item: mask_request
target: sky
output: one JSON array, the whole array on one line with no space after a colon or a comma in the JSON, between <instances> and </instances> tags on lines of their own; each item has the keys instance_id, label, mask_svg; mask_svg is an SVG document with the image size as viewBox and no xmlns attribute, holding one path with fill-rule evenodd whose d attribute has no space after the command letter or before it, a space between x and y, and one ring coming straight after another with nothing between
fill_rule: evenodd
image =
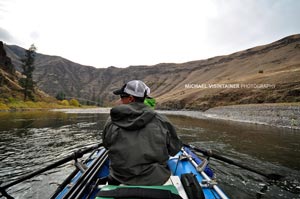
<instances>
[{"instance_id":1,"label":"sky","mask_svg":"<svg viewBox=\"0 0 300 199\"><path fill-rule=\"evenodd\" d=\"M216 56L225 55L260 45L267 44L287 36L300 33L300 0L0 0L0 40L6 43L20 46L27 49L33 44L37 47L37 53L60 56L80 64L103 68L111 66L120 67L127 67L133 65L154 65L160 63L179 63L210 58Z\"/></svg>"}]
</instances>

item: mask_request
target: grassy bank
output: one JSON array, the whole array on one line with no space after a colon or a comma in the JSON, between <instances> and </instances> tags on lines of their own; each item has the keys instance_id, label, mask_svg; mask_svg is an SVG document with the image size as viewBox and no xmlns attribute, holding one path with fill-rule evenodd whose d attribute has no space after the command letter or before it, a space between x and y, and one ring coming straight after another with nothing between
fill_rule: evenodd
<instances>
[{"instance_id":1,"label":"grassy bank","mask_svg":"<svg viewBox=\"0 0 300 199\"><path fill-rule=\"evenodd\" d=\"M73 108L81 108L92 107L90 106L84 106L80 104L79 103L77 100L73 99L68 101L68 100L57 101L47 102L39 101L35 102L31 101L25 101L14 99L11 98L11 99L4 101L0 101L0 111L16 111L21 110L19 111L29 110L46 109L50 109Z\"/></svg>"}]
</instances>

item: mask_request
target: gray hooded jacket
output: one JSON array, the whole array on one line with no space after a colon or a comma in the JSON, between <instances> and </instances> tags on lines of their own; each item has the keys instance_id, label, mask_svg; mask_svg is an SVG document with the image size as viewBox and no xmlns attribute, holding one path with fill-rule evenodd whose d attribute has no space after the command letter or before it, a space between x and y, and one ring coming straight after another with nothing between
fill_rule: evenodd
<instances>
[{"instance_id":1,"label":"gray hooded jacket","mask_svg":"<svg viewBox=\"0 0 300 199\"><path fill-rule=\"evenodd\" d=\"M110 161L110 175L117 180L124 184L133 185L161 185L165 183L170 176L170 172L167 167L167 162L169 155L174 156L180 149L182 144L177 135L174 127L165 117L152 110L142 103L129 103L131 104L117 106L111 109L110 115L111 117L105 126L102 136L104 146L109 150L108 154Z\"/></svg>"}]
</instances>

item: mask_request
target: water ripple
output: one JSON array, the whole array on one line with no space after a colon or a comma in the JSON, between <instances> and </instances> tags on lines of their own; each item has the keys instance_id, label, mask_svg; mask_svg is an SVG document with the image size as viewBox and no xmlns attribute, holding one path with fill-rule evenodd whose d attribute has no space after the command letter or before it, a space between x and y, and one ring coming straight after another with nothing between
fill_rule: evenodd
<instances>
[{"instance_id":1,"label":"water ripple","mask_svg":"<svg viewBox=\"0 0 300 199\"><path fill-rule=\"evenodd\" d=\"M184 112L185 116L178 116L177 111L176 114L168 117L177 128L179 135L183 141L205 149L212 149L219 154L267 173L278 173L287 177L282 182L269 182L263 177L232 165L210 158L210 166L217 175L219 186L232 198L241 198L245 199L256 198L299 198L300 181L299 158L300 135L288 133L257 126L236 125L232 123L220 122L205 119L198 112ZM100 139L100 133L107 118L107 114L73 114L64 114L56 112L51 114L47 113L30 115L28 113L13 115L10 119L0 120L0 179L6 183L45 166L70 154L80 148L97 143ZM74 167L72 162L70 162L11 188L7 191L17 198L42 198L50 195ZM192 119L186 116L198 116Z\"/></svg>"}]
</instances>

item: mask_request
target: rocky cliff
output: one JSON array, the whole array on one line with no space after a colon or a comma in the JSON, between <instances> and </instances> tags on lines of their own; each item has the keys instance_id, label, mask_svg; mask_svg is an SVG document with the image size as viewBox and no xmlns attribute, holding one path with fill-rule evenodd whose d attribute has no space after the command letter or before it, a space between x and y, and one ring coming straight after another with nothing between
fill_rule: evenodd
<instances>
[{"instance_id":1,"label":"rocky cliff","mask_svg":"<svg viewBox=\"0 0 300 199\"><path fill-rule=\"evenodd\" d=\"M12 63L10 58L7 55L5 49L4 51L4 46L1 40L0 42L0 98L7 98L12 96L16 96L17 94L21 92L22 88L18 83L17 79L17 75L14 67Z\"/></svg>"},{"instance_id":2,"label":"rocky cliff","mask_svg":"<svg viewBox=\"0 0 300 199\"><path fill-rule=\"evenodd\" d=\"M34 73L34 78L40 88L54 97L59 92L64 92L67 96L96 101L100 101L107 105L117 99L111 92L122 85L129 80L136 79L140 79L146 82L150 87L152 91L152 96L156 97L160 108L185 109L198 109L205 110L211 107L223 105L257 103L292 102L300 102L300 35L293 35L270 44L256 47L224 56L215 57L205 60L193 61L179 64L171 63L163 63L151 66L132 66L125 68L120 68L112 67L99 69L89 66L85 66L78 64L57 56L51 56L40 54L36 55L36 69ZM15 46L6 46L7 51L18 71L20 63L16 60L22 55L22 48Z\"/></svg>"}]
</instances>

